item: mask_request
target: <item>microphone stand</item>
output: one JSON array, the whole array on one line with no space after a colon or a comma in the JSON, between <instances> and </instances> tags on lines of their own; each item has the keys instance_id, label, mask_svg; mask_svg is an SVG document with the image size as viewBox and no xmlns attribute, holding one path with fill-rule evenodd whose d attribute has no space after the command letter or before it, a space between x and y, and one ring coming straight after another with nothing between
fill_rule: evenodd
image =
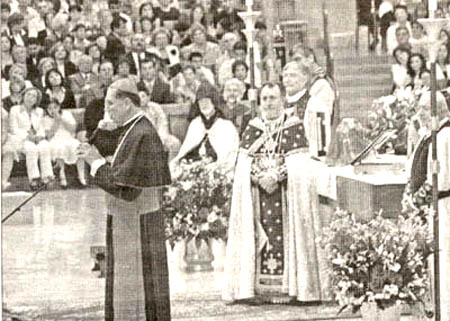
<instances>
[{"instance_id":1,"label":"microphone stand","mask_svg":"<svg viewBox=\"0 0 450 321\"><path fill-rule=\"evenodd\" d=\"M21 210L22 207L30 201L38 194L47 187L47 185L52 181L49 181L41 186L30 196L26 199L18 206L4 218L2 220L2 224L4 223L17 212Z\"/></svg>"}]
</instances>

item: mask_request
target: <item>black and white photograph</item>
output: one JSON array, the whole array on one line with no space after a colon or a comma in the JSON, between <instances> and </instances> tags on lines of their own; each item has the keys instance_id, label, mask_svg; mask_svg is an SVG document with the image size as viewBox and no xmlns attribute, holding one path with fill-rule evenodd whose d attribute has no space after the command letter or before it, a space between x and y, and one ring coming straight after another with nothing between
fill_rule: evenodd
<instances>
[{"instance_id":1,"label":"black and white photograph","mask_svg":"<svg viewBox=\"0 0 450 321\"><path fill-rule=\"evenodd\" d=\"M444 321L450 321L450 0L0 0L1 72L1 205L0 312L2 321Z\"/></svg>"}]
</instances>

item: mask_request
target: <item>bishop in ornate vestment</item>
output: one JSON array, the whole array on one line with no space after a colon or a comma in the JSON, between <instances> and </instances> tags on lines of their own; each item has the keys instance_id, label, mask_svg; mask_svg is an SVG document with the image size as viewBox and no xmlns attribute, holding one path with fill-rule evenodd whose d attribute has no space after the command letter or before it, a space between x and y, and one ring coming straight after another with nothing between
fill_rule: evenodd
<instances>
[{"instance_id":1,"label":"bishop in ornate vestment","mask_svg":"<svg viewBox=\"0 0 450 321\"><path fill-rule=\"evenodd\" d=\"M222 294L223 300L232 301L256 297L270 303L286 303L292 300L307 301L319 301L327 298L328 281L324 254L315 242L322 228L322 222L318 210L318 197L314 187L309 154L303 152L308 150L308 143L303 121L295 116L288 116L284 111L284 94L279 84L265 84L261 92L261 116L251 120L242 137L234 181L225 267L225 284Z\"/></svg>"}]
</instances>

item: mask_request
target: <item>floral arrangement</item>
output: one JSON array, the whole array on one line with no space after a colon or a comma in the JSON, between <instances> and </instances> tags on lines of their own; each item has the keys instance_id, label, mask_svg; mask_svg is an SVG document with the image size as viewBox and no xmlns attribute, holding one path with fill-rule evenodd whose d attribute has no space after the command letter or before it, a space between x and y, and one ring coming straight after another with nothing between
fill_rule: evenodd
<instances>
[{"instance_id":1,"label":"floral arrangement","mask_svg":"<svg viewBox=\"0 0 450 321\"><path fill-rule=\"evenodd\" d=\"M199 247L201 240L208 240L213 238L226 240L228 225L228 221L230 209L232 188L232 179L226 172L209 158L202 158L201 160L190 162L182 160L177 168L179 175L173 179L173 183L167 188L164 194L163 203L162 207L165 214L166 222L166 236L172 246L178 241L185 240L188 242L194 238L197 247Z\"/></svg>"},{"instance_id":2,"label":"floral arrangement","mask_svg":"<svg viewBox=\"0 0 450 321\"><path fill-rule=\"evenodd\" d=\"M413 216L417 216L421 219L424 224L426 224L428 220L428 216L430 215L430 207L433 199L432 192L432 187L429 183L425 182L415 193L412 193L410 184L409 183L406 185L402 200L402 214L406 217Z\"/></svg>"},{"instance_id":3,"label":"floral arrangement","mask_svg":"<svg viewBox=\"0 0 450 321\"><path fill-rule=\"evenodd\" d=\"M380 152L385 152L388 147L389 147L400 153L406 154L407 146L407 138L408 126L412 117L416 112L417 98L413 91L409 89L397 89L392 95L384 96L374 100L368 115L368 119L365 128L365 138L372 141L382 133L389 129L393 129L397 130L396 134L388 140Z\"/></svg>"},{"instance_id":4,"label":"floral arrangement","mask_svg":"<svg viewBox=\"0 0 450 321\"><path fill-rule=\"evenodd\" d=\"M327 250L331 271L333 292L342 308L339 312L351 307L354 312L358 311L364 302L375 302L379 308L383 309L403 302L410 304L418 302L424 303L429 286L429 277L427 268L426 259L432 252L432 240L426 225L422 224L420 218L412 216L408 218L399 215L397 224L378 215L367 223L356 221L354 216L349 212L337 210L336 217L329 227L324 229L323 233L318 241L321 246Z\"/></svg>"}]
</instances>

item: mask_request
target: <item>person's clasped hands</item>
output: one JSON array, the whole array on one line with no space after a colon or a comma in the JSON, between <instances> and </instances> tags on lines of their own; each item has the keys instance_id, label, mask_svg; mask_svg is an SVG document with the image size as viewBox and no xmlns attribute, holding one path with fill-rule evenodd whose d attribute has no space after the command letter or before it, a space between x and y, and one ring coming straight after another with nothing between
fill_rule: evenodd
<instances>
[{"instance_id":1,"label":"person's clasped hands","mask_svg":"<svg viewBox=\"0 0 450 321\"><path fill-rule=\"evenodd\" d=\"M277 189L278 185L278 177L275 173L268 171L270 172L261 173L257 178L259 186L264 189L267 193L271 194Z\"/></svg>"},{"instance_id":2,"label":"person's clasped hands","mask_svg":"<svg viewBox=\"0 0 450 321\"><path fill-rule=\"evenodd\" d=\"M99 129L110 131L114 130L118 127L116 123L109 119L103 119L99 121L98 126Z\"/></svg>"},{"instance_id":3,"label":"person's clasped hands","mask_svg":"<svg viewBox=\"0 0 450 321\"><path fill-rule=\"evenodd\" d=\"M78 157L82 158L90 165L96 160L103 159L103 157L95 146L87 143L81 143L78 147L77 153Z\"/></svg>"}]
</instances>

